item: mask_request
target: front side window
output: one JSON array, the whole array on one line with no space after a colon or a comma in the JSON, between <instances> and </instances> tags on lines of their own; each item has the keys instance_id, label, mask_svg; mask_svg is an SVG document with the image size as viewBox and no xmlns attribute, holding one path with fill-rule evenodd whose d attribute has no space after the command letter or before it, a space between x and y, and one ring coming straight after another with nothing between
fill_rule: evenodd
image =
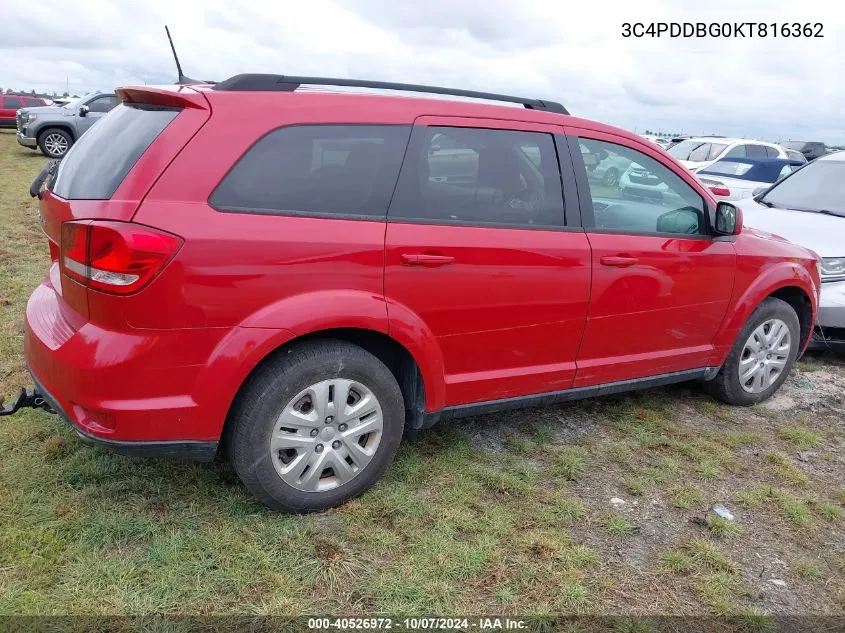
<instances>
[{"instance_id":1,"label":"front side window","mask_svg":"<svg viewBox=\"0 0 845 633\"><path fill-rule=\"evenodd\" d=\"M104 97L99 97L89 102L88 105L89 112L93 112L104 113L108 112L117 105L119 101L116 96L102 96Z\"/></svg>"},{"instance_id":2,"label":"front side window","mask_svg":"<svg viewBox=\"0 0 845 633\"><path fill-rule=\"evenodd\" d=\"M643 153L625 146L581 137L580 142L589 149L590 154L595 154L595 160L607 160L628 161L629 165L617 184L610 186L600 181L588 179L594 214L595 229L605 232L644 234L664 234L707 235L704 201L696 191L671 169Z\"/></svg>"},{"instance_id":3,"label":"front side window","mask_svg":"<svg viewBox=\"0 0 845 633\"><path fill-rule=\"evenodd\" d=\"M209 200L211 206L219 210L248 213L335 216L385 216L400 168L410 132L409 126L349 125L305 125L279 128L264 136L242 156L213 192Z\"/></svg>"},{"instance_id":4,"label":"front side window","mask_svg":"<svg viewBox=\"0 0 845 633\"><path fill-rule=\"evenodd\" d=\"M564 222L561 182L554 141L551 135L542 133L461 127L420 127L415 130L389 214L392 219L451 224L526 226L561 226Z\"/></svg>"}]
</instances>

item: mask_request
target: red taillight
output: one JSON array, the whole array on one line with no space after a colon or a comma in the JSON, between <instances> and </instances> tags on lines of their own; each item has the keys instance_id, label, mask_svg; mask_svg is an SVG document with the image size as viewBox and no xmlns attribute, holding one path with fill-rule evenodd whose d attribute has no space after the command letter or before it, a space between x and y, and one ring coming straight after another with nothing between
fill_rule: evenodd
<instances>
[{"instance_id":1,"label":"red taillight","mask_svg":"<svg viewBox=\"0 0 845 633\"><path fill-rule=\"evenodd\" d=\"M716 196L723 197L730 197L730 191L728 187L722 186L710 186L709 188L712 193Z\"/></svg>"},{"instance_id":2,"label":"red taillight","mask_svg":"<svg viewBox=\"0 0 845 633\"><path fill-rule=\"evenodd\" d=\"M62 225L61 246L61 268L65 275L93 289L113 294L128 294L138 291L160 272L180 248L182 240L176 236L143 226L130 223L94 220L66 222Z\"/></svg>"}]
</instances>

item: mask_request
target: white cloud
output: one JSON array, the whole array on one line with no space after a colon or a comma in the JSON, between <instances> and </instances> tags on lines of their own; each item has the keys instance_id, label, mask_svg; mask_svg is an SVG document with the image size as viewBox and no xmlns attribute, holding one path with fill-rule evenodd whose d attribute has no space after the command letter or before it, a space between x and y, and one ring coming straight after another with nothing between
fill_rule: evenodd
<instances>
[{"instance_id":1,"label":"white cloud","mask_svg":"<svg viewBox=\"0 0 845 633\"><path fill-rule=\"evenodd\" d=\"M561 2L557 0L285 0L273 3L262 0L181 0L88 0L66 8L47 0L8 3L0 29L0 87L63 92L66 80L74 93L120 85L169 82L176 75L162 26L170 24L186 75L219 80L242 71L358 77L455 86L560 100L575 114L642 131L647 127L690 132L780 138L813 137L832 143L845 143L839 106L845 101L845 84L839 80L845 69L845 15L834 0L797 3L793 0L707 0L618 0ZM658 22L821 22L825 38L730 38L622 38L622 22Z\"/></svg>"}]
</instances>

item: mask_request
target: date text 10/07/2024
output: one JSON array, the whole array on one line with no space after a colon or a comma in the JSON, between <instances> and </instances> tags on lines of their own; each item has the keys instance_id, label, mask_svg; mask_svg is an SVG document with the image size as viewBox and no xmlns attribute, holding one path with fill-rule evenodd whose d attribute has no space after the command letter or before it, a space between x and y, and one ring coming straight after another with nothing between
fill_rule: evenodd
<instances>
[{"instance_id":1,"label":"date text 10/07/2024","mask_svg":"<svg viewBox=\"0 0 845 633\"><path fill-rule=\"evenodd\" d=\"M624 22L622 26L622 36L640 38L646 37L693 38L731 38L823 38L823 23L775 22L715 22L711 23L697 22L668 22L634 23Z\"/></svg>"},{"instance_id":2,"label":"date text 10/07/2024","mask_svg":"<svg viewBox=\"0 0 845 633\"><path fill-rule=\"evenodd\" d=\"M397 619L389 618L368 618L364 617L338 618L309 618L307 624L309 629L322 631L337 630L386 630L407 631L430 630L453 630L457 631L480 630L523 630L527 628L526 622L519 619L493 617L471 618L433 618L421 617Z\"/></svg>"}]
</instances>

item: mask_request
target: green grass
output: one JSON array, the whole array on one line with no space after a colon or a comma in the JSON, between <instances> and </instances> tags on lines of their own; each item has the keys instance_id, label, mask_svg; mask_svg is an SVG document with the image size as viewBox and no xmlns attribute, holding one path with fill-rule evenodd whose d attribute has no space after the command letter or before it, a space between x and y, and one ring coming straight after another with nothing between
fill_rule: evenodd
<instances>
[{"instance_id":1,"label":"green grass","mask_svg":"<svg viewBox=\"0 0 845 633\"><path fill-rule=\"evenodd\" d=\"M821 445L823 441L822 436L804 427L788 427L778 430L778 436L782 439L788 441L798 449L805 450L815 448Z\"/></svg>"},{"instance_id":2,"label":"green grass","mask_svg":"<svg viewBox=\"0 0 845 633\"><path fill-rule=\"evenodd\" d=\"M512 615L601 614L755 614L752 604L776 610L780 607L750 598L737 582L740 561L729 552L767 555L776 539L778 554L815 592L802 596L802 608L810 615L842 603L835 590L845 584L845 555L827 544L840 542L845 491L834 451L844 435L837 422L771 411L761 426L759 410L732 409L706 399L693 384L501 415L509 426L499 450L481 450L462 426L442 425L402 444L393 464L373 490L337 509L305 516L284 516L267 511L249 495L226 463L200 464L130 458L83 444L63 421L39 411L25 411L0 423L0 614L290 614L405 615L508 613ZM30 381L22 357L23 316L28 296L49 268L48 247L27 189L46 159L16 146L12 133L0 132L0 391L7 394ZM735 495L740 534L719 534L687 521L704 500L728 502ZM791 456L808 434L780 436L777 431L794 427L822 437L833 458L805 472ZM557 420L590 417L589 433L572 433ZM800 565L818 560L823 579L801 575ZM604 513L615 494L628 500L624 513ZM834 361L825 359L812 366L829 369ZM483 433L484 417L470 425Z\"/></svg>"},{"instance_id":3,"label":"green grass","mask_svg":"<svg viewBox=\"0 0 845 633\"><path fill-rule=\"evenodd\" d=\"M605 519L603 523L604 530L608 533L615 536L625 536L633 533L634 527L627 518L611 512Z\"/></svg>"},{"instance_id":4,"label":"green grass","mask_svg":"<svg viewBox=\"0 0 845 633\"><path fill-rule=\"evenodd\" d=\"M575 481L581 478L584 474L586 470L588 455L587 451L583 447L574 446L557 449L551 456L551 466L550 471L553 475L558 476L570 481Z\"/></svg>"},{"instance_id":5,"label":"green grass","mask_svg":"<svg viewBox=\"0 0 845 633\"><path fill-rule=\"evenodd\" d=\"M673 506L680 509L687 509L702 502L701 492L696 487L689 485L680 485L670 489L670 500Z\"/></svg>"},{"instance_id":6,"label":"green grass","mask_svg":"<svg viewBox=\"0 0 845 633\"><path fill-rule=\"evenodd\" d=\"M817 564L811 561L802 561L795 568L796 573L801 577L807 579L819 579L823 574L821 567Z\"/></svg>"},{"instance_id":7,"label":"green grass","mask_svg":"<svg viewBox=\"0 0 845 633\"><path fill-rule=\"evenodd\" d=\"M845 513L839 506L829 502L822 502L817 505L817 511L821 516L829 521L836 521L842 519Z\"/></svg>"},{"instance_id":8,"label":"green grass","mask_svg":"<svg viewBox=\"0 0 845 633\"><path fill-rule=\"evenodd\" d=\"M714 536L720 538L732 538L741 533L742 529L735 521L731 521L725 518L709 514L706 520L709 532Z\"/></svg>"},{"instance_id":9,"label":"green grass","mask_svg":"<svg viewBox=\"0 0 845 633\"><path fill-rule=\"evenodd\" d=\"M809 482L809 478L803 469L793 463L788 456L781 452L777 451L769 451L764 454L764 460L770 464L774 475L785 483L795 486L806 486Z\"/></svg>"}]
</instances>

